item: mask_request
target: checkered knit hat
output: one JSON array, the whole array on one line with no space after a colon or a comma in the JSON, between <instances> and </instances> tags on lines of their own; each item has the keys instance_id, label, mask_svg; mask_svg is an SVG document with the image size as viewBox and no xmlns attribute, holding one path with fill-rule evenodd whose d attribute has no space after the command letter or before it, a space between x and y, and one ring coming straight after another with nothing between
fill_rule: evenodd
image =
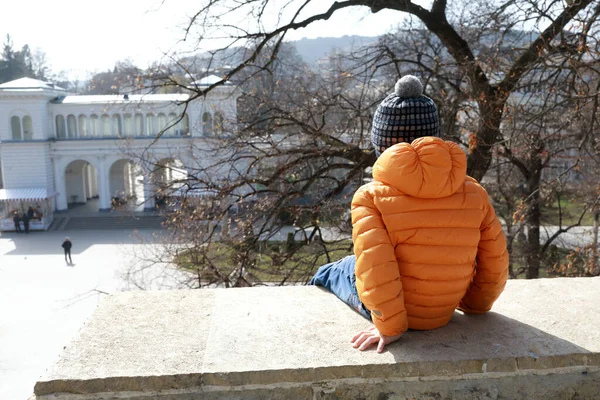
<instances>
[{"instance_id":1,"label":"checkered knit hat","mask_svg":"<svg viewBox=\"0 0 600 400\"><path fill-rule=\"evenodd\" d=\"M407 75L396 81L395 92L386 97L378 107L375 113L372 126L372 143L378 156L389 147L397 143L405 142L410 143L417 138L425 136L434 136L439 137L439 120L437 108L433 101L423 94L423 85L416 76Z\"/></svg>"}]
</instances>

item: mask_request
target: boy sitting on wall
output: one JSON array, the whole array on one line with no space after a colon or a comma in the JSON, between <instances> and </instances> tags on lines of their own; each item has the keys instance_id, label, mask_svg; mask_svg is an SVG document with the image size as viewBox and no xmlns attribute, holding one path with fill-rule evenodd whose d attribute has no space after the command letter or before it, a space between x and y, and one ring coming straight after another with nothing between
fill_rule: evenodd
<instances>
[{"instance_id":1,"label":"boy sitting on wall","mask_svg":"<svg viewBox=\"0 0 600 400\"><path fill-rule=\"evenodd\" d=\"M440 139L437 108L431 99L423 95L423 86L415 76L406 75L397 82L394 93L385 98L375 113L372 130L372 141L378 158L373 167L373 181L359 188L354 196L351 208L353 228L354 255L321 267L309 284L324 286L375 325L355 335L352 339L353 346L361 351L377 344L377 351L382 352L385 345L396 341L407 329L428 330L442 327L450 321L455 309L477 314L488 312L504 288L508 274L508 256L504 233L486 192L476 180L466 175L466 155L457 144Z\"/></svg>"}]
</instances>

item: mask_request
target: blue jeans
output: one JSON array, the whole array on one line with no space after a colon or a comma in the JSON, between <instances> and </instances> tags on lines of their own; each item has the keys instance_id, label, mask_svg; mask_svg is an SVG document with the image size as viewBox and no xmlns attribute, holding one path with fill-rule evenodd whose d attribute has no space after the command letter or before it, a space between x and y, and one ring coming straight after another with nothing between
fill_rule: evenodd
<instances>
[{"instance_id":1,"label":"blue jeans","mask_svg":"<svg viewBox=\"0 0 600 400\"><path fill-rule=\"evenodd\" d=\"M371 322L371 316L370 312L359 299L358 293L356 287L356 278L354 273L356 261L355 256L351 255L344 258L338 261L321 266L308 284L321 286L328 290Z\"/></svg>"}]
</instances>

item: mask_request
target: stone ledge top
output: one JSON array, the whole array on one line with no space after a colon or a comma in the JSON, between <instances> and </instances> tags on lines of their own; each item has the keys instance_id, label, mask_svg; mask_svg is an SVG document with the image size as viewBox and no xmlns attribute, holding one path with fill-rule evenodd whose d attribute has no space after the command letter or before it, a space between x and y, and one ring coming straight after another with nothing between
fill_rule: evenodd
<instances>
[{"instance_id":1,"label":"stone ledge top","mask_svg":"<svg viewBox=\"0 0 600 400\"><path fill-rule=\"evenodd\" d=\"M142 292L126 292L107 297L64 352L59 361L34 387L37 396L55 393L89 393L184 389L206 385L216 386L261 385L288 382L316 382L330 379L383 377L387 376L406 377L447 376L584 366L600 366L600 278L561 278L530 281L511 280L492 311L484 315L468 316L457 311L448 326L432 331L409 331L381 355L373 351L359 352L351 347L350 338L369 323L329 293L319 288L302 286Z\"/></svg>"}]
</instances>

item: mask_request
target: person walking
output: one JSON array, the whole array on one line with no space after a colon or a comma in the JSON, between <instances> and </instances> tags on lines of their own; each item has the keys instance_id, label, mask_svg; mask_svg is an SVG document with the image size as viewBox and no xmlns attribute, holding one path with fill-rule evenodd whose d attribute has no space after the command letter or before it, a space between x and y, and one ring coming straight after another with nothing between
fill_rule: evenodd
<instances>
[{"instance_id":1,"label":"person walking","mask_svg":"<svg viewBox=\"0 0 600 400\"><path fill-rule=\"evenodd\" d=\"M72 242L71 242L69 237L66 237L64 242L62 244L62 248L64 249L65 261L66 261L68 265L72 265L71 250L72 246ZM68 259L67 261L67 257L68 255Z\"/></svg>"},{"instance_id":2,"label":"person walking","mask_svg":"<svg viewBox=\"0 0 600 400\"><path fill-rule=\"evenodd\" d=\"M23 213L21 218L22 222L23 220L24 230L27 235L29 232L29 228L30 218L28 214L29 213Z\"/></svg>"},{"instance_id":3,"label":"person walking","mask_svg":"<svg viewBox=\"0 0 600 400\"><path fill-rule=\"evenodd\" d=\"M16 211L15 214L13 218L14 226L15 226L15 230L18 234L19 233L21 232L20 221L21 221L18 213Z\"/></svg>"}]
</instances>

